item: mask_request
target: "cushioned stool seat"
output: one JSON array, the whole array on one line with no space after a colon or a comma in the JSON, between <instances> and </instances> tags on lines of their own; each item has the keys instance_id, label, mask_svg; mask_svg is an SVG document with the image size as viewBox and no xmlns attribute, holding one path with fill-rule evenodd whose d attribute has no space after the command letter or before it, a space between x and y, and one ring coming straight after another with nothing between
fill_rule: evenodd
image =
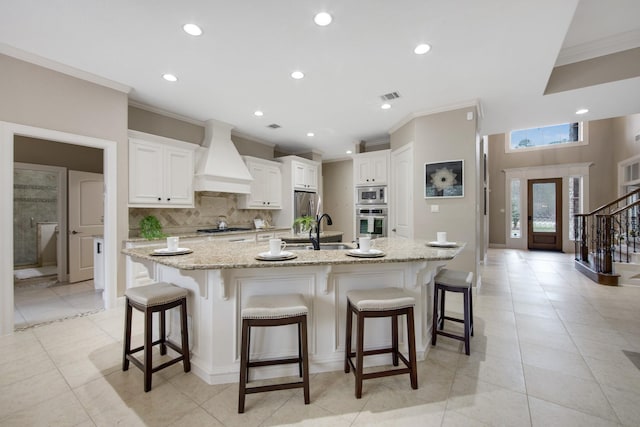
<instances>
[{"instance_id":1,"label":"cushioned stool seat","mask_svg":"<svg viewBox=\"0 0 640 427\"><path fill-rule=\"evenodd\" d=\"M244 412L246 394L296 388L303 388L305 405L310 403L307 334L307 318L308 310L303 296L299 294L288 294L284 295L272 295L250 296L241 312L242 324L240 375L238 413ZM284 359L266 360L260 360L254 361L250 360L250 339L252 327L265 327L298 324L298 356ZM301 381L287 383L262 386L247 387L249 375L249 368L255 367L297 363Z\"/></svg>"},{"instance_id":2,"label":"cushioned stool seat","mask_svg":"<svg viewBox=\"0 0 640 427\"><path fill-rule=\"evenodd\" d=\"M473 336L473 317L472 294L472 287L473 273L469 272L447 269L443 269L434 277L433 327L432 325L432 345L436 344L437 335L441 335L465 342L465 351L466 355L470 355L470 336ZM445 295L447 291L452 292L463 293L463 319L454 318L445 315ZM444 331L444 320L448 320L464 324L464 336L457 335Z\"/></svg>"},{"instance_id":3,"label":"cushioned stool seat","mask_svg":"<svg viewBox=\"0 0 640 427\"><path fill-rule=\"evenodd\" d=\"M344 369L347 374L352 367L356 378L355 391L356 398L361 398L363 380L407 373L410 375L411 386L414 390L418 388L414 322L413 309L415 305L415 298L400 288L382 288L384 289L356 290L347 292L347 311L345 357ZM366 318L377 318L380 317L391 317L392 342L391 347L364 351L364 327ZM391 353L393 366L398 366L400 359L406 367L367 373L363 373L363 356ZM398 351L398 319L399 315L406 315L407 324L408 354L408 359ZM357 317L356 344L356 351L352 353L352 318L355 313ZM356 363L351 359L356 357Z\"/></svg>"},{"instance_id":4,"label":"cushioned stool seat","mask_svg":"<svg viewBox=\"0 0 640 427\"><path fill-rule=\"evenodd\" d=\"M165 282L161 282L149 285L131 288L125 291L126 302L124 347L123 358L123 371L128 371L130 361L144 372L144 389L147 393L151 388L151 374L183 360L184 372L190 372L190 363L188 341L186 302L187 290ZM179 305L181 309L181 346L179 347L166 339L166 311ZM132 308L135 308L145 314L144 345L131 350L131 336ZM179 353L178 357L172 359L156 367L152 367L152 347L160 344L160 354L165 355L167 346ZM159 329L159 337L158 341L152 341L153 331L152 321L154 312L159 312L160 316ZM144 350L144 354L142 362L132 354Z\"/></svg>"}]
</instances>

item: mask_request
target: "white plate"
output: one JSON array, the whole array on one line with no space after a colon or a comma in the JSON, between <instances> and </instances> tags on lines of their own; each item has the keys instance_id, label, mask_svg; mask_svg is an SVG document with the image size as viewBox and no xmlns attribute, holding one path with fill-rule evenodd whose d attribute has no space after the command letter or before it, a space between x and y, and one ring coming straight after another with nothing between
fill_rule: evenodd
<instances>
[{"instance_id":1,"label":"white plate","mask_svg":"<svg viewBox=\"0 0 640 427\"><path fill-rule=\"evenodd\" d=\"M433 242L428 242L427 245L437 247L441 247L448 248L457 247L457 243L455 242L445 242L431 241Z\"/></svg>"},{"instance_id":2,"label":"white plate","mask_svg":"<svg viewBox=\"0 0 640 427\"><path fill-rule=\"evenodd\" d=\"M371 258L378 257L382 257L386 255L384 252L376 249L371 249L367 252L365 252L359 249L352 249L347 252L347 255L357 257Z\"/></svg>"},{"instance_id":3,"label":"white plate","mask_svg":"<svg viewBox=\"0 0 640 427\"><path fill-rule=\"evenodd\" d=\"M166 256L175 255L180 255L187 254L193 252L191 249L187 248L178 248L174 251L169 250L169 248L163 248L159 249L155 249L152 255Z\"/></svg>"},{"instance_id":4,"label":"white plate","mask_svg":"<svg viewBox=\"0 0 640 427\"><path fill-rule=\"evenodd\" d=\"M273 255L269 252L263 252L259 253L256 257L256 259L260 260L269 261L273 261L286 260L293 259L297 257L294 253L286 251L282 251L281 253L277 255Z\"/></svg>"}]
</instances>

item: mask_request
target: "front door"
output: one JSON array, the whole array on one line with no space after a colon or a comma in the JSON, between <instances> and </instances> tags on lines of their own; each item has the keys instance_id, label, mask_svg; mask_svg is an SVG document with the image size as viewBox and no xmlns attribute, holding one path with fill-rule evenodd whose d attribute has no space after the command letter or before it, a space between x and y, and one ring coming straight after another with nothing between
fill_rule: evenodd
<instances>
[{"instance_id":1,"label":"front door","mask_svg":"<svg viewBox=\"0 0 640 427\"><path fill-rule=\"evenodd\" d=\"M69 281L73 283L93 279L93 236L103 234L104 202L104 182L102 174L76 171L69 171L68 177L69 185L68 189L69 195Z\"/></svg>"},{"instance_id":2,"label":"front door","mask_svg":"<svg viewBox=\"0 0 640 427\"><path fill-rule=\"evenodd\" d=\"M550 179L540 179L528 180L528 248L532 249L562 251L562 178L552 178Z\"/></svg>"}]
</instances>

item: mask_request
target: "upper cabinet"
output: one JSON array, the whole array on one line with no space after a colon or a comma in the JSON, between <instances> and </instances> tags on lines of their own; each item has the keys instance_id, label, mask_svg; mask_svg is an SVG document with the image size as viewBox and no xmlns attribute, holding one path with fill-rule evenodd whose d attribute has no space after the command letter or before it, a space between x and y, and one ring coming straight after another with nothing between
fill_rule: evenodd
<instances>
[{"instance_id":1,"label":"upper cabinet","mask_svg":"<svg viewBox=\"0 0 640 427\"><path fill-rule=\"evenodd\" d=\"M281 165L280 163L248 156L242 156L253 179L251 186L251 193L247 195L240 195L238 202L238 207L245 209L281 209L282 205L282 184Z\"/></svg>"},{"instance_id":2,"label":"upper cabinet","mask_svg":"<svg viewBox=\"0 0 640 427\"><path fill-rule=\"evenodd\" d=\"M317 191L318 187L318 166L314 164L310 164L292 160L291 165L293 173L293 186L295 190Z\"/></svg>"},{"instance_id":3,"label":"upper cabinet","mask_svg":"<svg viewBox=\"0 0 640 427\"><path fill-rule=\"evenodd\" d=\"M129 131L129 207L172 207L181 208L194 206L194 192L193 188L194 168L194 152L197 146L192 144L157 136L134 131Z\"/></svg>"},{"instance_id":4,"label":"upper cabinet","mask_svg":"<svg viewBox=\"0 0 640 427\"><path fill-rule=\"evenodd\" d=\"M382 151L358 154L354 156L354 180L356 185L372 185L387 184L388 180L389 161L390 151L388 150L380 150Z\"/></svg>"}]
</instances>

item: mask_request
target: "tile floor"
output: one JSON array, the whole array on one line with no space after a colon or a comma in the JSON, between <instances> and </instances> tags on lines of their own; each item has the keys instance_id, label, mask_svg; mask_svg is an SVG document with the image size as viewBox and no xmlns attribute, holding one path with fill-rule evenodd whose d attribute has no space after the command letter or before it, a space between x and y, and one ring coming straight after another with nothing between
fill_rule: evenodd
<instances>
[{"instance_id":1,"label":"tile floor","mask_svg":"<svg viewBox=\"0 0 640 427\"><path fill-rule=\"evenodd\" d=\"M96 291L92 280L72 284L66 283L58 283L55 276L47 276L14 281L14 323L16 330L22 330L46 323L93 313L103 309L102 291Z\"/></svg>"},{"instance_id":2,"label":"tile floor","mask_svg":"<svg viewBox=\"0 0 640 427\"><path fill-rule=\"evenodd\" d=\"M441 336L419 367L419 390L411 390L407 376L365 381L363 397L359 401L353 396L354 376L340 372L317 374L311 377L311 405L304 405L299 389L247 396L246 414L237 415L237 384L209 386L177 365L155 374L152 392L142 392L142 373L133 367L127 372L121 372L123 308L31 328L0 339L0 426L51 425L249 426L303 425L332 427L378 425L401 426L638 426L640 418L640 371L632 361L640 351L640 287L604 287L589 281L574 269L571 255L564 254L491 249L483 269L483 283L474 298L476 327L470 357L464 355L460 343ZM460 302L448 297L448 309L455 311ZM136 339L140 339L140 321L135 326Z\"/></svg>"}]
</instances>

